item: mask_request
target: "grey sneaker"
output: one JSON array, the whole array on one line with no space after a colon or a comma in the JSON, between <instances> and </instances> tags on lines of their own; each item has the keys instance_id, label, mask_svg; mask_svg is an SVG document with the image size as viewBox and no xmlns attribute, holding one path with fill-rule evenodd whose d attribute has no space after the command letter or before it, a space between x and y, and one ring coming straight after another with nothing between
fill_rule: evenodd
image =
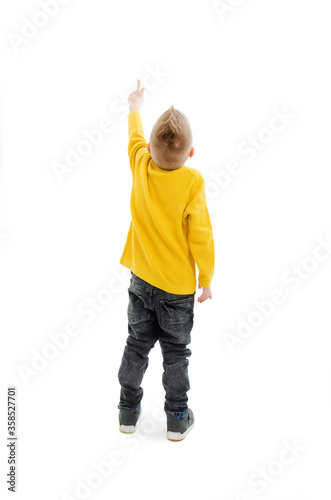
<instances>
[{"instance_id":1,"label":"grey sneaker","mask_svg":"<svg viewBox=\"0 0 331 500\"><path fill-rule=\"evenodd\" d=\"M126 408L119 408L119 430L124 433L134 433L136 429L136 425L141 415L141 406L140 403L136 409Z\"/></svg>"},{"instance_id":2,"label":"grey sneaker","mask_svg":"<svg viewBox=\"0 0 331 500\"><path fill-rule=\"evenodd\" d=\"M170 413L170 415L167 415L167 438L172 441L179 441L184 439L188 433L194 426L194 415L191 409L188 409L182 417L175 414Z\"/></svg>"}]
</instances>

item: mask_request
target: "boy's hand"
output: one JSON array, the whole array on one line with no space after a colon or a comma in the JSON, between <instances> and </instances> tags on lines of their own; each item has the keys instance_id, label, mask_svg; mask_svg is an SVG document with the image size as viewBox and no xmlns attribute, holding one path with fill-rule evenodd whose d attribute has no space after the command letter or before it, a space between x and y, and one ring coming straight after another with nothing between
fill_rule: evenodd
<instances>
[{"instance_id":1,"label":"boy's hand","mask_svg":"<svg viewBox=\"0 0 331 500\"><path fill-rule=\"evenodd\" d=\"M199 289L203 288L203 292L200 297L198 297L197 301L201 303L202 302L209 298L212 299L211 287L202 287L202 286L198 281L198 287Z\"/></svg>"},{"instance_id":2,"label":"boy's hand","mask_svg":"<svg viewBox=\"0 0 331 500\"><path fill-rule=\"evenodd\" d=\"M145 87L142 88L141 85L139 78L137 81L137 89L132 92L129 96L128 98L129 108L130 112L135 111L140 111L140 108L143 102Z\"/></svg>"}]
</instances>

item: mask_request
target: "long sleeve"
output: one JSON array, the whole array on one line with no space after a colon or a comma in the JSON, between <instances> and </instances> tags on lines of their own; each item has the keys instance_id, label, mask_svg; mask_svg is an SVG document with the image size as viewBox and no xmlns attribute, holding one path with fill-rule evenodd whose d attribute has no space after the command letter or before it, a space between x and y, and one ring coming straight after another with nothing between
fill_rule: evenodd
<instances>
[{"instance_id":1,"label":"long sleeve","mask_svg":"<svg viewBox=\"0 0 331 500\"><path fill-rule=\"evenodd\" d=\"M184 212L184 217L188 217L188 240L190 250L199 270L199 275L198 280L203 287L210 287L214 270L215 254L213 232L209 214L206 202L205 187L205 183L202 176L196 180L192 186L190 195L189 202Z\"/></svg>"},{"instance_id":2,"label":"long sleeve","mask_svg":"<svg viewBox=\"0 0 331 500\"><path fill-rule=\"evenodd\" d=\"M129 159L131 171L134 172L137 166L140 165L144 155L150 155L147 150L147 142L145 138L144 133L141 115L139 111L132 111L128 116L129 139L128 150Z\"/></svg>"}]
</instances>

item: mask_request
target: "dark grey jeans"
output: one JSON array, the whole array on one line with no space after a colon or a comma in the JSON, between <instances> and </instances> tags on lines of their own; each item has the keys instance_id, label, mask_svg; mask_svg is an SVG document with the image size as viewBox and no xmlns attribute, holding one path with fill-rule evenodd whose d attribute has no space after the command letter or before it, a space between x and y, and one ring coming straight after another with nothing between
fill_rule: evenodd
<instances>
[{"instance_id":1,"label":"dark grey jeans","mask_svg":"<svg viewBox=\"0 0 331 500\"><path fill-rule=\"evenodd\" d=\"M118 378L121 386L119 408L137 409L143 396L143 390L141 383L149 361L148 356L155 343L159 340L163 357L163 369L162 381L165 392L165 402L164 409L167 414L174 413L178 416L184 415L188 407L188 401L187 392L190 388L188 372L188 359L192 352L187 346L191 341L191 332L194 322L194 305L195 293L184 295L170 293L156 287L141 279L131 271L130 285L128 289L129 301L127 310L128 320L128 336L118 374Z\"/></svg>"}]
</instances>

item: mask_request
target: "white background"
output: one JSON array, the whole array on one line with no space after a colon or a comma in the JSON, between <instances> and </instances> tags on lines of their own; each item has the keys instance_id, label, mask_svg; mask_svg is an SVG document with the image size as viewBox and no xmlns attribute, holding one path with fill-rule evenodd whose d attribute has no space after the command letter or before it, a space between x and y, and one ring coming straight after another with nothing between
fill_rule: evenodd
<instances>
[{"instance_id":1,"label":"white background","mask_svg":"<svg viewBox=\"0 0 331 500\"><path fill-rule=\"evenodd\" d=\"M330 301L331 253L319 251L323 261L312 260L319 239L330 236L330 55L329 2L293 0L224 0L224 5L237 4L224 13L211 0L69 1L50 17L40 14L42 1L6 1L1 7L1 216L0 221L1 401L0 424L1 496L7 495L7 386L17 386L17 499L130 498L204 498L208 500L295 500L330 497ZM195 305L195 320L191 346L189 403L195 415L196 427L181 444L167 441L163 409L162 360L158 343L153 350L144 381L143 415L135 435L127 442L117 428L119 389L117 374L127 335L128 270L119 264L130 222L131 175L127 155L127 95L135 88L137 77L148 83L142 114L147 139L155 120L172 104L187 115L192 125L196 155L186 164L201 171L208 187L208 205L214 232L216 258L211 300ZM53 162L65 163L68 147L74 148L85 138L82 130L96 129L104 118L112 121L114 127L73 170L58 178ZM33 358L51 343L50 334L62 332L73 322L80 330L39 369L22 376L22 366L32 371ZM284 301L269 309L269 317L254 314L256 303L269 299L273 289L279 289ZM121 457L107 478L98 481L94 464L107 460L114 453ZM292 119L276 134L268 127L276 111L291 113ZM234 160L239 167L222 188L214 179ZM250 162L244 142L259 135L259 150ZM258 322L241 341L236 328L249 318ZM19 39L30 20L45 24L24 40ZM99 311L82 317L90 297L97 298ZM298 446L297 456L287 452L284 466L284 442ZM240 340L230 349L226 333ZM294 280L295 264L306 272ZM76 485L91 484L84 494ZM256 482L264 468L268 477ZM110 301L101 307L100 297ZM150 79L151 70L160 76Z\"/></svg>"}]
</instances>

